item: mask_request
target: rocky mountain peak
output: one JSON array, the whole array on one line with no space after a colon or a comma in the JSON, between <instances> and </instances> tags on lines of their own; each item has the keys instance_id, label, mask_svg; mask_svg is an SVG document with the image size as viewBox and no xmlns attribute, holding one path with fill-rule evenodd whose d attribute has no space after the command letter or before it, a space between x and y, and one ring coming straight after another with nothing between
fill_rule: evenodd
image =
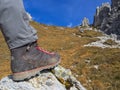
<instances>
[{"instance_id":1,"label":"rocky mountain peak","mask_svg":"<svg viewBox=\"0 0 120 90\"><path fill-rule=\"evenodd\" d=\"M99 29L107 34L116 34L119 40L120 38L120 0L114 0L110 1L112 2L110 6L108 3L102 4L102 7L101 5L99 9L97 6L95 17L94 15L94 21L93 25L98 28L101 28Z\"/></svg>"},{"instance_id":2,"label":"rocky mountain peak","mask_svg":"<svg viewBox=\"0 0 120 90\"><path fill-rule=\"evenodd\" d=\"M112 4L112 6L111 4L112 8L116 7L120 7L120 0L111 0Z\"/></svg>"},{"instance_id":3,"label":"rocky mountain peak","mask_svg":"<svg viewBox=\"0 0 120 90\"><path fill-rule=\"evenodd\" d=\"M111 7L109 3L108 2L106 3L101 3L103 4L99 7L97 7L95 16L94 17L94 23L93 23L95 27L98 26L100 26L104 19L105 18L109 16L111 9Z\"/></svg>"}]
</instances>

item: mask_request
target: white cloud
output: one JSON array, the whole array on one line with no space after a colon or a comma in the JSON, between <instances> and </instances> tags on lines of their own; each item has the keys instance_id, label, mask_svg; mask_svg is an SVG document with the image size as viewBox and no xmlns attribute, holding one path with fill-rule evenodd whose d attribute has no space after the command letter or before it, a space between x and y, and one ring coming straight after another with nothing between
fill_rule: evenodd
<instances>
[{"instance_id":1,"label":"white cloud","mask_svg":"<svg viewBox=\"0 0 120 90\"><path fill-rule=\"evenodd\" d=\"M73 25L74 24L70 23L66 26L68 27L72 27Z\"/></svg>"}]
</instances>

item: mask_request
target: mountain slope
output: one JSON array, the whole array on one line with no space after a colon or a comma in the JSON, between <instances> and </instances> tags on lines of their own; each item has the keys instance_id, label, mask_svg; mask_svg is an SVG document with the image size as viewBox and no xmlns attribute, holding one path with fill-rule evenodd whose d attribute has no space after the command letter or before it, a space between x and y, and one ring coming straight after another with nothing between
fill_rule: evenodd
<instances>
[{"instance_id":1,"label":"mountain slope","mask_svg":"<svg viewBox=\"0 0 120 90\"><path fill-rule=\"evenodd\" d=\"M79 32L79 28L75 27L76 28L69 28L52 26L48 26L41 24L39 24L35 22L31 22L31 24L38 32L38 38L39 36L38 42L39 46L49 51L54 51L60 53L62 61L61 60L61 64L63 67L71 69L73 73L77 78L88 90L93 90L91 89L98 90L98 89L101 90L111 89L115 90L116 88L119 89L120 89L120 85L119 87L120 81L120 57L120 49L118 48L110 48L92 47L85 47L84 45L100 40L100 39L96 37L101 36L103 36L104 35L100 32L99 32L92 30L87 30L83 32ZM10 55L7 47L4 40L3 39L3 35L2 37L0 33L0 44L1 42L0 49L0 59L0 78L1 78L9 74L10 74L10 69L9 62L10 64L9 55ZM105 42L108 43L108 41Z\"/></svg>"}]
</instances>

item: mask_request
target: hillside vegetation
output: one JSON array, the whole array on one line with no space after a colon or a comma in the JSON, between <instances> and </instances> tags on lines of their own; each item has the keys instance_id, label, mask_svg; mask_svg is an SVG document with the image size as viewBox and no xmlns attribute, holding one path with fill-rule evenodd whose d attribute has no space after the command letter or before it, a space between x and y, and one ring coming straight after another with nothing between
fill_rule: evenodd
<instances>
[{"instance_id":1,"label":"hillside vegetation","mask_svg":"<svg viewBox=\"0 0 120 90\"><path fill-rule=\"evenodd\" d=\"M60 27L52 26L48 26L41 24L39 24L35 22L31 22L31 24L38 32L38 38L39 36L38 42L39 46L49 51L51 51L58 52L61 56L61 65L66 68L71 69L73 73L82 84L89 90L119 90L120 88L120 49L118 48L110 48L90 47L84 47L84 45L99 40L99 39L95 37L99 36L103 36L101 32L97 32L93 30L87 30L83 32L79 32L79 30L77 27L73 28ZM6 76L7 75L11 74L10 67L10 53L6 44L1 33L0 34L0 79Z\"/></svg>"}]
</instances>

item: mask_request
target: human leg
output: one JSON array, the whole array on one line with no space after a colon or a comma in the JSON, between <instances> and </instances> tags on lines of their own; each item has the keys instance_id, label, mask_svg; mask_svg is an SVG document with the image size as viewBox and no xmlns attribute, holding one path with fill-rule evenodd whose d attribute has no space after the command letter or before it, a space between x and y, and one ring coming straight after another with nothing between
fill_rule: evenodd
<instances>
[{"instance_id":1,"label":"human leg","mask_svg":"<svg viewBox=\"0 0 120 90\"><path fill-rule=\"evenodd\" d=\"M2 29L2 31L4 35L6 41L10 49L16 48L24 45L28 43L30 43L36 41L38 39L36 34L36 30L34 30L34 28L29 25L28 21L28 17L25 10L23 5L22 0L0 0L1 4L0 5L0 22Z\"/></svg>"},{"instance_id":2,"label":"human leg","mask_svg":"<svg viewBox=\"0 0 120 90\"><path fill-rule=\"evenodd\" d=\"M34 75L39 73L39 71L46 69L48 69L57 65L60 61L60 57L58 54L54 53L50 53L43 50L39 47L37 45L36 41L37 39L36 30L30 26L28 22L28 18L24 9L24 7L22 1L23 0L0 0L0 25L2 28L2 32L9 47L11 52L11 69L13 73L13 80L20 81L18 80L23 80L27 78L29 78Z\"/></svg>"}]
</instances>

